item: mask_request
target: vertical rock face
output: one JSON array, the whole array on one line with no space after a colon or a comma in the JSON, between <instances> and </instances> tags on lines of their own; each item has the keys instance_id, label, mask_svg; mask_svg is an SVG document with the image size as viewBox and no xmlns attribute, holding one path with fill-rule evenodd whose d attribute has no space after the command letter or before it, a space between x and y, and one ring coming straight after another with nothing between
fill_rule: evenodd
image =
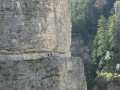
<instances>
[{"instance_id":1,"label":"vertical rock face","mask_svg":"<svg viewBox=\"0 0 120 90\"><path fill-rule=\"evenodd\" d=\"M90 52L90 51L92 47L92 42L89 41L88 40L86 45L86 41L82 39L79 35L75 34L72 34L72 38L71 51L71 55L75 57L81 57L84 63L89 63L91 59Z\"/></svg>"},{"instance_id":2,"label":"vertical rock face","mask_svg":"<svg viewBox=\"0 0 120 90\"><path fill-rule=\"evenodd\" d=\"M85 82L84 71L84 67L81 58L62 58L55 57L51 58L47 58L36 60L27 61L5 62L0 62L0 90L87 90L86 81Z\"/></svg>"},{"instance_id":3,"label":"vertical rock face","mask_svg":"<svg viewBox=\"0 0 120 90\"><path fill-rule=\"evenodd\" d=\"M32 51L36 52L47 51L61 52L62 53L70 52L71 38L71 26L69 9L68 0L0 0L0 52L5 53L23 53Z\"/></svg>"},{"instance_id":4,"label":"vertical rock face","mask_svg":"<svg viewBox=\"0 0 120 90\"><path fill-rule=\"evenodd\" d=\"M70 16L68 0L0 0L0 90L87 90L87 86L84 73L84 67L81 58L70 58L71 56L70 52L71 40L71 27Z\"/></svg>"}]
</instances>

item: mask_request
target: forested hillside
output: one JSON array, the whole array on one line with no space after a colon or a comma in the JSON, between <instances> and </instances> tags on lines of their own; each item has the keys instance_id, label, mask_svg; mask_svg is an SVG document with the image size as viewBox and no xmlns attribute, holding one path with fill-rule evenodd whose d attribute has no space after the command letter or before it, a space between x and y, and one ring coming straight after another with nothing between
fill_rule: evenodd
<instances>
[{"instance_id":1,"label":"forested hillside","mask_svg":"<svg viewBox=\"0 0 120 90\"><path fill-rule=\"evenodd\" d=\"M88 84L88 90L93 90L94 87L98 88L94 90L109 90L107 85L111 83L115 79L120 77L120 1L118 0L71 0L71 18L73 27L72 28L72 32L73 34L76 33L87 43L88 42L92 42L92 46L93 46L90 52L91 59L89 63L85 63L86 77ZM118 85L119 87L120 83L117 82L116 86Z\"/></svg>"}]
</instances>

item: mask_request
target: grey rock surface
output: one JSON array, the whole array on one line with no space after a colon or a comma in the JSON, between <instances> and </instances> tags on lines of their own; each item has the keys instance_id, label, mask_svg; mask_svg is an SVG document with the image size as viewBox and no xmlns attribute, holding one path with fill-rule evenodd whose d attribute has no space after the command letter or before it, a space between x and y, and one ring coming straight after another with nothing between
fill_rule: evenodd
<instances>
[{"instance_id":1,"label":"grey rock surface","mask_svg":"<svg viewBox=\"0 0 120 90\"><path fill-rule=\"evenodd\" d=\"M5 61L7 62L0 61L0 90L87 90L86 82L84 72L84 66L82 62L81 58L64 58L54 57L52 58L45 58L36 60L18 61Z\"/></svg>"},{"instance_id":2,"label":"grey rock surface","mask_svg":"<svg viewBox=\"0 0 120 90\"><path fill-rule=\"evenodd\" d=\"M84 63L89 63L91 59L90 53L91 53L92 46L92 42L90 40L88 41L83 40L80 36L80 34L79 36L76 32L76 34L72 34L72 38L71 51L71 55L74 57L81 57Z\"/></svg>"},{"instance_id":3,"label":"grey rock surface","mask_svg":"<svg viewBox=\"0 0 120 90\"><path fill-rule=\"evenodd\" d=\"M48 51L61 52L65 53L66 52L70 52L71 38L71 27L70 16L68 0L0 0L0 53L18 53L39 52Z\"/></svg>"},{"instance_id":4,"label":"grey rock surface","mask_svg":"<svg viewBox=\"0 0 120 90\"><path fill-rule=\"evenodd\" d=\"M84 70L84 66L82 62L81 58L75 58L71 57L70 47L71 45L71 23L70 18L69 5L68 0L0 0L0 90L87 90L87 84L85 79Z\"/></svg>"}]
</instances>

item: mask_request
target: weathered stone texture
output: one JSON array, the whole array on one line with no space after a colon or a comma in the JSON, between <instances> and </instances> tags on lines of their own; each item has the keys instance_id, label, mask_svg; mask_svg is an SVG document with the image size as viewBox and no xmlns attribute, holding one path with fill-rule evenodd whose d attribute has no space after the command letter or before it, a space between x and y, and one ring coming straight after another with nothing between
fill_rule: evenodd
<instances>
[{"instance_id":1,"label":"weathered stone texture","mask_svg":"<svg viewBox=\"0 0 120 90\"><path fill-rule=\"evenodd\" d=\"M0 90L87 90L86 82L84 72L84 67L81 58L64 58L54 57L52 58L46 58L37 60L21 61L14 61L0 62Z\"/></svg>"},{"instance_id":2,"label":"weathered stone texture","mask_svg":"<svg viewBox=\"0 0 120 90\"><path fill-rule=\"evenodd\" d=\"M71 27L70 16L68 0L0 0L0 53L21 53L33 51L36 52L48 51L61 52L68 52L70 51L71 39Z\"/></svg>"},{"instance_id":3,"label":"weathered stone texture","mask_svg":"<svg viewBox=\"0 0 120 90\"><path fill-rule=\"evenodd\" d=\"M90 40L86 42L86 41L81 38L81 36L76 33L77 34L72 34L72 38L71 51L71 55L74 57L81 57L84 63L89 63L91 59L90 52L91 54L92 42Z\"/></svg>"},{"instance_id":4,"label":"weathered stone texture","mask_svg":"<svg viewBox=\"0 0 120 90\"><path fill-rule=\"evenodd\" d=\"M0 90L87 90L86 82L84 72L84 67L81 58L64 58L67 57L71 57L70 47L71 45L71 27L70 16L68 0L0 0Z\"/></svg>"}]
</instances>

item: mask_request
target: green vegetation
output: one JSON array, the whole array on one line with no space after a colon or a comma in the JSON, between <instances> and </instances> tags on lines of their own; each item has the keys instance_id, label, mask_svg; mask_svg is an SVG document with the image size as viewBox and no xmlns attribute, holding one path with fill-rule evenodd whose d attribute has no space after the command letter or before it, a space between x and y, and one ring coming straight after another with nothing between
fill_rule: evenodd
<instances>
[{"instance_id":1,"label":"green vegetation","mask_svg":"<svg viewBox=\"0 0 120 90\"><path fill-rule=\"evenodd\" d=\"M71 0L71 13L72 11L71 16L71 17L73 28L72 26L73 32L74 33L80 34L82 38L86 40L87 39L92 35L94 35L96 33L97 23L98 16L99 16L97 11L95 7L93 5L95 1L96 0Z\"/></svg>"},{"instance_id":2,"label":"green vegetation","mask_svg":"<svg viewBox=\"0 0 120 90\"><path fill-rule=\"evenodd\" d=\"M88 90L93 90L95 83L99 83L100 85L101 81L103 83L109 82L116 78L120 77L120 36L120 18L117 17L117 13L115 10L115 9L117 10L120 3L120 1L118 0L79 0L81 1L76 0L72 0L71 3L71 8L72 14L71 18L73 27L73 33L78 33L86 42L89 40L93 42L93 50L91 51L91 55L92 59L90 63L85 64L86 77L88 85Z\"/></svg>"}]
</instances>

